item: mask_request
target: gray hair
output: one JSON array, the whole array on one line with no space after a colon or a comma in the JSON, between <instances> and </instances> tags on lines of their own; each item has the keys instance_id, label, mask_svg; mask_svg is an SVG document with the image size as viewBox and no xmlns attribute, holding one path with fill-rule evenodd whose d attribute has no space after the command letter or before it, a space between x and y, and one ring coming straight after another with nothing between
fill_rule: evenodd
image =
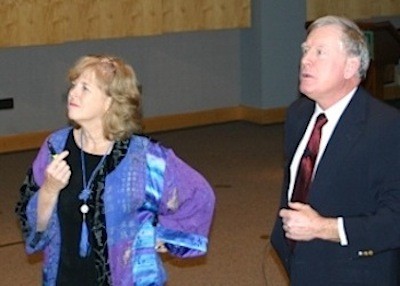
<instances>
[{"instance_id":1,"label":"gray hair","mask_svg":"<svg viewBox=\"0 0 400 286\"><path fill-rule=\"evenodd\" d=\"M365 79L370 62L370 57L367 43L365 39L365 35L357 25L356 23L349 19L344 17L328 15L320 18L311 23L307 30L308 34L315 29L321 27L331 25L335 25L341 28L343 36L341 40L347 54L351 56L358 57L360 60L360 66L358 71L360 79Z\"/></svg>"}]
</instances>

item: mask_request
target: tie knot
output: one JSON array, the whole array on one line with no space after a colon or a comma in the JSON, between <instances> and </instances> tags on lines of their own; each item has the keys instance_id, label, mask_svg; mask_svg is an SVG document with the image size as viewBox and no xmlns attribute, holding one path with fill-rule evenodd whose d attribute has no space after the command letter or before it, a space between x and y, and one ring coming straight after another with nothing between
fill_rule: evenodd
<instances>
[{"instance_id":1,"label":"tie knot","mask_svg":"<svg viewBox=\"0 0 400 286\"><path fill-rule=\"evenodd\" d=\"M322 113L318 115L315 125L316 127L321 128L326 124L328 120L327 119L324 113Z\"/></svg>"}]
</instances>

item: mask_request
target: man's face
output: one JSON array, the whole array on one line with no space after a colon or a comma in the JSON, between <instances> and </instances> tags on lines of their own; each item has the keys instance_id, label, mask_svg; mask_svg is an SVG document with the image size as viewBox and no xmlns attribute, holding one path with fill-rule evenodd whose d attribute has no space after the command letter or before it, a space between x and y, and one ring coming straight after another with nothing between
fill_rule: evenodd
<instances>
[{"instance_id":1,"label":"man's face","mask_svg":"<svg viewBox=\"0 0 400 286\"><path fill-rule=\"evenodd\" d=\"M344 49L341 39L342 33L339 27L332 25L315 28L308 36L306 40L302 45L303 56L302 56L299 76L300 84L299 88L301 92L310 98L316 101L335 101L343 95L341 91L345 90L346 82L350 77L346 69L348 64L348 57Z\"/></svg>"}]
</instances>

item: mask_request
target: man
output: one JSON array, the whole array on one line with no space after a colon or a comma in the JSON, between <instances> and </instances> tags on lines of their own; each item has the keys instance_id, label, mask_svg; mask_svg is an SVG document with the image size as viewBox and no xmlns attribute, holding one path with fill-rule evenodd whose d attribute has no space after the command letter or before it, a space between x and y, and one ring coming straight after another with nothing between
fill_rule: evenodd
<instances>
[{"instance_id":1,"label":"man","mask_svg":"<svg viewBox=\"0 0 400 286\"><path fill-rule=\"evenodd\" d=\"M270 240L287 270L292 285L308 286L373 285L400 286L399 271L400 227L400 113L373 97L359 85L366 74L369 63L368 49L362 32L351 20L335 16L325 16L310 24L306 40L302 45L303 54L300 67L300 92L306 96L298 99L288 109L285 127L285 148L286 162L281 206ZM311 182L303 189L302 198L298 194L301 183L295 178L306 172L301 160L313 153L316 148L314 166L310 172ZM317 118L322 112L326 119L319 127L317 147L310 147L309 138L314 136L313 128Z\"/></svg>"}]
</instances>

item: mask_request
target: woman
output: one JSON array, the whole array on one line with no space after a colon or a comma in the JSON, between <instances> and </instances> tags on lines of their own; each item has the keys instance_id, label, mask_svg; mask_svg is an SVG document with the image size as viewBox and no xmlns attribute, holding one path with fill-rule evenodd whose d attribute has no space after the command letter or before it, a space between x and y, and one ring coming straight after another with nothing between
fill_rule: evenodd
<instances>
[{"instance_id":1,"label":"woman","mask_svg":"<svg viewBox=\"0 0 400 286\"><path fill-rule=\"evenodd\" d=\"M31 167L21 188L21 197L16 208L22 227L27 253L44 250L43 273L43 285L163 285L167 279L157 252L166 252L182 258L204 255L207 249L207 238L213 214L215 198L212 189L202 176L176 156L173 151L139 134L141 130L140 96L136 77L133 69L118 58L100 55L81 57L69 72L69 79L72 84L68 94L68 116L72 126L54 132L45 141Z\"/></svg>"}]
</instances>

